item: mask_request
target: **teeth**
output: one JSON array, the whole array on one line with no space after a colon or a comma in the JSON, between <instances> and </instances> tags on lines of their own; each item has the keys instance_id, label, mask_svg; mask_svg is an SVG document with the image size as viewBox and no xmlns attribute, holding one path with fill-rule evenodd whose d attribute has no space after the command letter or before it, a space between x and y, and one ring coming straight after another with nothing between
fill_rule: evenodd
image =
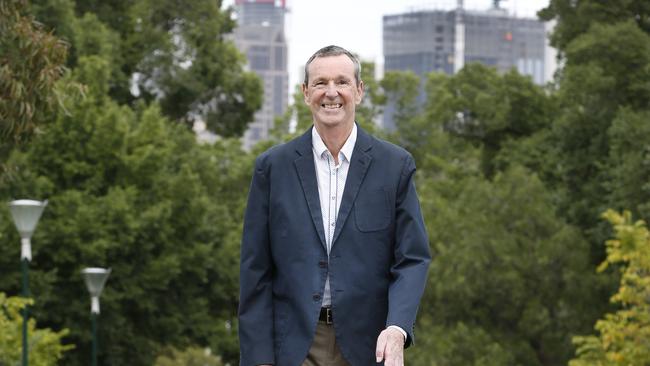
<instances>
[{"instance_id":1,"label":"teeth","mask_svg":"<svg viewBox=\"0 0 650 366\"><path fill-rule=\"evenodd\" d=\"M336 109L341 107L343 105L339 104L322 104L322 108L323 107L327 109Z\"/></svg>"}]
</instances>

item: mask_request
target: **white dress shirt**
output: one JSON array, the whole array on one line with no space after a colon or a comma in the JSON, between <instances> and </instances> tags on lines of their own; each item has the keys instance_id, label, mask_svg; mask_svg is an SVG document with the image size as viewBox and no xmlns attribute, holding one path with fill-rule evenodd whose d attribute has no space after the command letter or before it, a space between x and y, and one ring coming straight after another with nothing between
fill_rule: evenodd
<instances>
[{"instance_id":1,"label":"white dress shirt","mask_svg":"<svg viewBox=\"0 0 650 366\"><path fill-rule=\"evenodd\" d=\"M320 201L321 211L328 256L330 252L337 218L349 169L351 158L357 137L357 127L355 123L350 135L342 147L338 155L338 165L315 128L312 128L312 146ZM331 306L331 295L328 275L326 281L323 299L322 306Z\"/></svg>"},{"instance_id":2,"label":"white dress shirt","mask_svg":"<svg viewBox=\"0 0 650 366\"><path fill-rule=\"evenodd\" d=\"M312 148L316 172L324 232L326 240L327 252L328 258L330 253L334 233L339 210L344 190L352 156L357 137L357 127L355 123L349 137L342 147L338 155L338 165L314 126L312 129ZM328 274L326 280L322 303L322 307L331 306L331 294ZM391 325L390 328L395 328L401 332L406 340L406 332L399 326Z\"/></svg>"}]
</instances>

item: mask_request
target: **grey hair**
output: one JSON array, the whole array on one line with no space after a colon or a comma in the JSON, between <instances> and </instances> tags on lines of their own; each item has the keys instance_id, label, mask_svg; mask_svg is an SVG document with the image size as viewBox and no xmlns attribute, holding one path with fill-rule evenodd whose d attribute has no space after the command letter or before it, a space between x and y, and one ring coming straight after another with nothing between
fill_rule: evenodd
<instances>
[{"instance_id":1,"label":"grey hair","mask_svg":"<svg viewBox=\"0 0 650 366\"><path fill-rule=\"evenodd\" d=\"M304 72L304 85L308 85L309 75L308 68L311 63L317 58L323 57L345 55L353 61L354 67L355 77L356 83L358 86L361 80L360 74L361 70L361 66L359 61L356 56L347 50L341 47L334 45L329 45L318 50L310 57L305 65Z\"/></svg>"}]
</instances>

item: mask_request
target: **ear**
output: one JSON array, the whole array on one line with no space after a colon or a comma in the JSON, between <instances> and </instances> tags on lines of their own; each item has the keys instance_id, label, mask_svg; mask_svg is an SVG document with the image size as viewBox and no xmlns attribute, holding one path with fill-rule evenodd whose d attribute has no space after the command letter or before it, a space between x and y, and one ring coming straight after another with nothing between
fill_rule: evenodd
<instances>
[{"instance_id":1,"label":"ear","mask_svg":"<svg viewBox=\"0 0 650 366\"><path fill-rule=\"evenodd\" d=\"M355 99L355 103L358 105L362 101L365 89L363 81L359 81L359 82L356 88L357 88L357 95Z\"/></svg>"},{"instance_id":2,"label":"ear","mask_svg":"<svg viewBox=\"0 0 650 366\"><path fill-rule=\"evenodd\" d=\"M301 88L304 98L304 100L305 104L309 105L309 101L308 88L306 84L304 82L302 85L301 83Z\"/></svg>"}]
</instances>

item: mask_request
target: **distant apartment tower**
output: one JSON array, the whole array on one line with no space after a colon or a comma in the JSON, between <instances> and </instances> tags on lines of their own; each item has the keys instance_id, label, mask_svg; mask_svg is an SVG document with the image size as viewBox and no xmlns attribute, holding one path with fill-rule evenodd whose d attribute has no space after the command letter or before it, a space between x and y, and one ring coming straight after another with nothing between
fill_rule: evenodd
<instances>
[{"instance_id":1,"label":"distant apartment tower","mask_svg":"<svg viewBox=\"0 0 650 366\"><path fill-rule=\"evenodd\" d=\"M524 75L529 75L536 84L545 83L545 61L546 37L545 24L539 20L527 18L517 18L509 15L506 10L495 7L486 11L466 11L460 7L451 11L434 10L418 11L394 15L383 16L383 40L384 70L413 71L424 80L427 73L434 71L452 74L458 71L465 63L478 62L495 67L500 73L514 68ZM385 111L383 120L384 128L394 129L393 117L395 107L389 103ZM421 103L425 97L423 91L420 96Z\"/></svg>"},{"instance_id":2,"label":"distant apartment tower","mask_svg":"<svg viewBox=\"0 0 650 366\"><path fill-rule=\"evenodd\" d=\"M237 16L238 25L233 34L235 43L239 50L247 56L249 70L254 72L262 79L264 88L262 109L255 113L254 120L249 126L243 137L242 144L245 149L249 149L256 143L269 137L269 131L273 128L274 118L285 113L288 103L288 59L287 44L285 38L285 22L286 0L236 0L235 5Z\"/></svg>"}]
</instances>

